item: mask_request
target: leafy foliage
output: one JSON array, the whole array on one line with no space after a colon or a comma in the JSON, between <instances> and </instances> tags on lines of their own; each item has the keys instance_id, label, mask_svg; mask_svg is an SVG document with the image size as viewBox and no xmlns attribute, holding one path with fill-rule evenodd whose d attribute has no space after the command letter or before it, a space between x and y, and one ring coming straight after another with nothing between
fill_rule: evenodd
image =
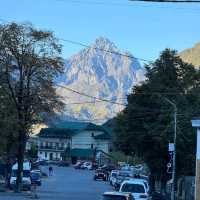
<instances>
[{"instance_id":1,"label":"leafy foliage","mask_svg":"<svg viewBox=\"0 0 200 200\"><path fill-rule=\"evenodd\" d=\"M14 121L17 126L16 133L17 131L17 141L18 145L17 154L19 170L18 169L17 185L20 186L21 180L21 172L23 168L23 161L26 142L30 133L30 129L32 125L41 120L41 114L45 112L51 113L62 108L62 102L60 98L56 93L54 79L63 72L63 61L59 55L61 52L61 46L54 36L52 32L38 30L29 24L22 24L10 23L12 24L0 25L0 85L4 90L9 98L15 112L15 117Z\"/></svg>"},{"instance_id":2,"label":"leafy foliage","mask_svg":"<svg viewBox=\"0 0 200 200\"><path fill-rule=\"evenodd\" d=\"M15 151L17 146L15 142L17 137L15 130L17 129L16 116L16 111L13 104L9 97L4 90L5 89L1 87L0 90L0 138L1 136L0 145L0 155L4 155L3 154L7 157L12 156Z\"/></svg>"},{"instance_id":3,"label":"leafy foliage","mask_svg":"<svg viewBox=\"0 0 200 200\"><path fill-rule=\"evenodd\" d=\"M195 155L195 130L192 129L191 124L191 119L196 116L200 115L200 72L196 70L193 66L182 61L174 50L166 49L154 63L146 67L146 73L147 79L141 85L134 87L132 92L128 97L128 105L116 118L117 121L115 130L116 132L115 144L117 148L129 155L136 154L142 158L148 165L152 173L158 176L165 175L166 177L166 165L169 160L168 151L168 143L173 142L174 130L173 115L174 111L172 106L165 100L166 98L174 102L178 108L177 149L177 159L178 175L185 174L189 175L194 173Z\"/></svg>"}]
</instances>

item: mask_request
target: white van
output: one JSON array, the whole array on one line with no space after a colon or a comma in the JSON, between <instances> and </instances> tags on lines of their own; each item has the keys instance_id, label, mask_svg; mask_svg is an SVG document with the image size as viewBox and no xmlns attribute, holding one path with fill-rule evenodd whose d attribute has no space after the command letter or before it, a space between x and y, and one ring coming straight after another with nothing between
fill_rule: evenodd
<instances>
[{"instance_id":1,"label":"white van","mask_svg":"<svg viewBox=\"0 0 200 200\"><path fill-rule=\"evenodd\" d=\"M28 162L24 162L23 165L23 169L22 184L23 189L25 189L30 190L31 188L31 176L30 178L31 164ZM17 173L18 169L18 165L17 163L13 165L12 170L10 182L11 189L12 188L14 189L16 185Z\"/></svg>"},{"instance_id":2,"label":"white van","mask_svg":"<svg viewBox=\"0 0 200 200\"><path fill-rule=\"evenodd\" d=\"M135 200L148 200L149 195L148 194L148 190L146 186L145 185L144 181L136 179L132 179L132 180L125 181L122 183L119 191L122 192L128 192L132 193L133 197L134 195Z\"/></svg>"}]
</instances>

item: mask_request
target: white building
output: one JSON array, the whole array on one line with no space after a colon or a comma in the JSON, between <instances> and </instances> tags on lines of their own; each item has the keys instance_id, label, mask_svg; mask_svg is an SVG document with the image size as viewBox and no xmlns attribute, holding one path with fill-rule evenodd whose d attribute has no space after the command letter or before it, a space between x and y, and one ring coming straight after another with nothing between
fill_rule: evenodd
<instances>
[{"instance_id":1,"label":"white building","mask_svg":"<svg viewBox=\"0 0 200 200\"><path fill-rule=\"evenodd\" d=\"M101 126L96 125L91 123L69 122L64 122L51 128L46 128L42 129L39 135L38 140L38 155L41 159L54 160L62 160L63 156L67 156L71 157L73 163L78 159L93 159L98 151L109 153L111 146L111 137L108 131Z\"/></svg>"}]
</instances>

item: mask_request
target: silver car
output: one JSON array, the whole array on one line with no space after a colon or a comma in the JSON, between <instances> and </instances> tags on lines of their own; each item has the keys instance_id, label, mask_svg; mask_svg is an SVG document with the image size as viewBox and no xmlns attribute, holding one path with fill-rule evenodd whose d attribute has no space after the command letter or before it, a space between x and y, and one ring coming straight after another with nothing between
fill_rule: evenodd
<instances>
[{"instance_id":1,"label":"silver car","mask_svg":"<svg viewBox=\"0 0 200 200\"><path fill-rule=\"evenodd\" d=\"M131 193L114 192L105 192L103 195L103 196L102 200L135 200Z\"/></svg>"}]
</instances>

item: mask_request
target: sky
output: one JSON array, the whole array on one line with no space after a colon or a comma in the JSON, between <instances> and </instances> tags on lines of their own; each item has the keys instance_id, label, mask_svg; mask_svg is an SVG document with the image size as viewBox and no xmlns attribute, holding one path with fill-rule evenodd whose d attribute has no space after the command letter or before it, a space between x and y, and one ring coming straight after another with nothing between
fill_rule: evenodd
<instances>
[{"instance_id":1,"label":"sky","mask_svg":"<svg viewBox=\"0 0 200 200\"><path fill-rule=\"evenodd\" d=\"M31 22L35 27L53 31L57 37L84 43L89 45L95 41L95 39L101 36L106 37L113 42L123 51L129 51L136 57L152 60L156 59L161 51L166 48L172 48L181 51L186 48L192 47L195 43L200 42L200 4L167 4L132 2L125 0L5 0L0 0L0 23L13 21L20 22ZM60 41L63 45L63 57L67 58L78 52L83 47Z\"/></svg>"}]
</instances>

